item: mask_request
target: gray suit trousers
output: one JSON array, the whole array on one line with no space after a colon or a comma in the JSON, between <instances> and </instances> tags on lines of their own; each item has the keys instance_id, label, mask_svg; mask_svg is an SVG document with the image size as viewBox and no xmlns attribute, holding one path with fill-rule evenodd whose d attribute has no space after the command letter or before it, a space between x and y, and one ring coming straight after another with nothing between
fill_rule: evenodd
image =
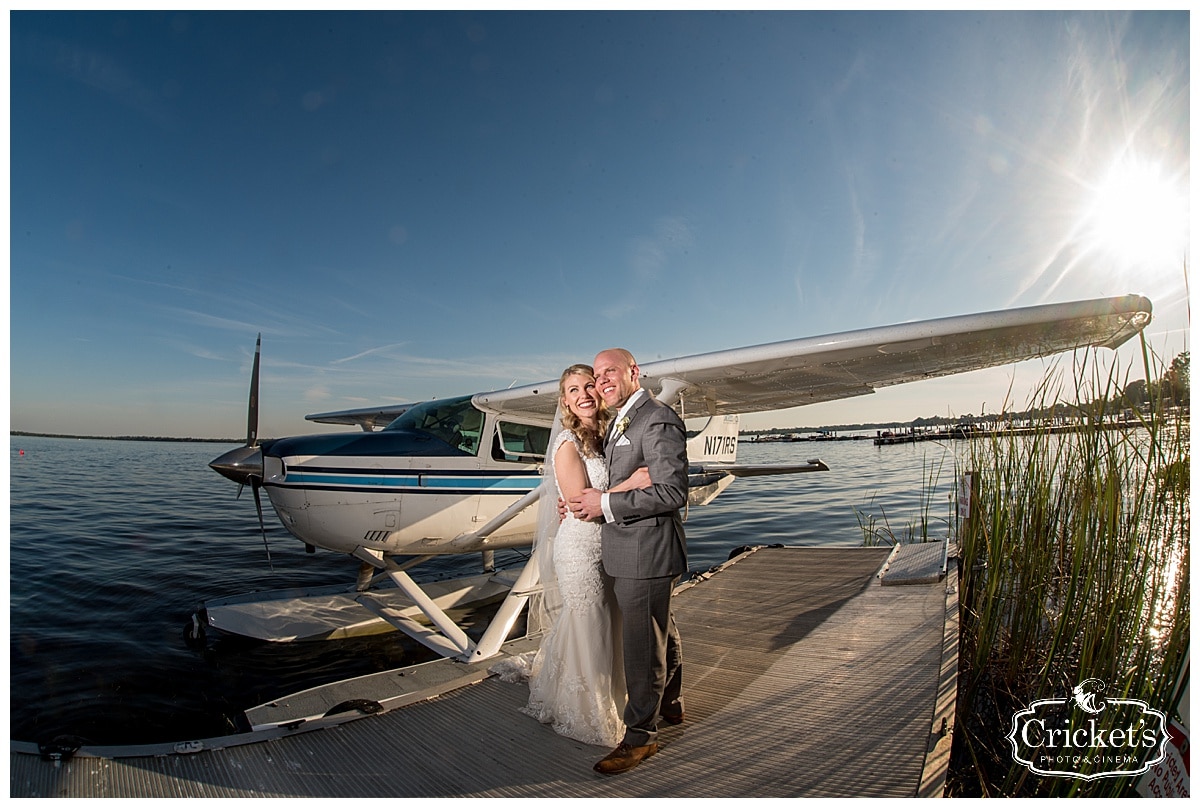
<instances>
[{"instance_id":1,"label":"gray suit trousers","mask_svg":"<svg viewBox=\"0 0 1200 808\"><path fill-rule=\"evenodd\" d=\"M681 712L680 696L682 677L682 660L680 640L671 608L671 594L678 577L643 578L614 578L614 589L623 622L623 647L628 699L623 718L627 728L624 742L631 746L642 746L656 741L658 717L661 710L677 713Z\"/></svg>"}]
</instances>

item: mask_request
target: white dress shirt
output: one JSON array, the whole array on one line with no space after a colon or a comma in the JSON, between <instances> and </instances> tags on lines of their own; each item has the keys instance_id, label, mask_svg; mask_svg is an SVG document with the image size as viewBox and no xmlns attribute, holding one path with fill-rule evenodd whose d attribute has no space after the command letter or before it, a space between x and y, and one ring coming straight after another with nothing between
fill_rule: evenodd
<instances>
[{"instance_id":1,"label":"white dress shirt","mask_svg":"<svg viewBox=\"0 0 1200 808\"><path fill-rule=\"evenodd\" d=\"M626 401L619 410L609 429L615 429L616 424L631 410L633 406L646 391L639 387ZM605 519L609 523L617 521L610 510L609 501L609 494L606 492L601 495L601 504ZM618 436L614 436L614 440Z\"/></svg>"}]
</instances>

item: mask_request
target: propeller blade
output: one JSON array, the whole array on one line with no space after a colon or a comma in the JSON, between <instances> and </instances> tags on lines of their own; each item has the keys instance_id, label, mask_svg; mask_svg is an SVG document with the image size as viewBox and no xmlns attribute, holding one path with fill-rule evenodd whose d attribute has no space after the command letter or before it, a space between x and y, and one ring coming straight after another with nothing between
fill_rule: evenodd
<instances>
[{"instance_id":1,"label":"propeller blade","mask_svg":"<svg viewBox=\"0 0 1200 808\"><path fill-rule=\"evenodd\" d=\"M261 333L259 333L256 342L255 354L252 369L252 374L248 405L247 446L255 446L257 442L259 411L259 377L261 342Z\"/></svg>"},{"instance_id":2,"label":"propeller blade","mask_svg":"<svg viewBox=\"0 0 1200 808\"><path fill-rule=\"evenodd\" d=\"M252 488L261 531L270 569L273 573L273 564L271 557L269 546L265 530L265 525L259 490L260 486L252 482Z\"/></svg>"},{"instance_id":3,"label":"propeller blade","mask_svg":"<svg viewBox=\"0 0 1200 808\"><path fill-rule=\"evenodd\" d=\"M248 405L247 438L244 446L233 449L210 462L210 467L227 478L242 485L248 482L256 485L261 483L263 475L263 463L262 454L257 444L259 413L259 389L261 342L261 332L257 338L253 363ZM240 500L241 487L238 496Z\"/></svg>"},{"instance_id":4,"label":"propeller blade","mask_svg":"<svg viewBox=\"0 0 1200 808\"><path fill-rule=\"evenodd\" d=\"M273 567L259 490L263 483L264 469L263 453L257 442L259 414L259 390L261 343L261 333L259 333L256 342L249 396L246 444L225 453L208 464L219 474L239 484L237 498L240 498L244 486L249 482L253 494L261 532L271 571Z\"/></svg>"}]
</instances>

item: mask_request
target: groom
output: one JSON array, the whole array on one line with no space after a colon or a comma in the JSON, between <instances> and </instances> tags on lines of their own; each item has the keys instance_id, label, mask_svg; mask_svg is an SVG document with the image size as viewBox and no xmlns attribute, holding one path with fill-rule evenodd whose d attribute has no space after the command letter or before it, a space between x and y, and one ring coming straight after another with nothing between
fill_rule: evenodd
<instances>
[{"instance_id":1,"label":"groom","mask_svg":"<svg viewBox=\"0 0 1200 808\"><path fill-rule=\"evenodd\" d=\"M671 609L671 594L675 582L687 569L685 538L680 511L688 495L687 464L684 424L673 409L655 399L640 386L640 368L626 349L607 349L596 356L594 366L597 390L609 408L617 412L605 444L610 486L620 483L642 465L649 468L651 487L611 494L587 488L569 504L579 519L602 520L602 563L612 579L623 622L623 650L628 699L623 718L627 728L623 742L593 768L602 775L627 771L657 752L657 724L659 716L671 724L683 723L684 715L681 693L681 656L679 636Z\"/></svg>"}]
</instances>

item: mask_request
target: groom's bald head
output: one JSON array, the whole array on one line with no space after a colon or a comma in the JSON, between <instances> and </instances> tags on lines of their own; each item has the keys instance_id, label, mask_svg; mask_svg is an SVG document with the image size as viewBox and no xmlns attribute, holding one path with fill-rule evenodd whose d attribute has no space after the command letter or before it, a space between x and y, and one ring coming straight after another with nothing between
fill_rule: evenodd
<instances>
[{"instance_id":1,"label":"groom's bald head","mask_svg":"<svg viewBox=\"0 0 1200 808\"><path fill-rule=\"evenodd\" d=\"M602 351L596 356L593 366L597 383L597 389L607 405L614 410L619 409L640 386L639 379L640 371L633 356L628 350L621 348L613 348Z\"/></svg>"}]
</instances>

